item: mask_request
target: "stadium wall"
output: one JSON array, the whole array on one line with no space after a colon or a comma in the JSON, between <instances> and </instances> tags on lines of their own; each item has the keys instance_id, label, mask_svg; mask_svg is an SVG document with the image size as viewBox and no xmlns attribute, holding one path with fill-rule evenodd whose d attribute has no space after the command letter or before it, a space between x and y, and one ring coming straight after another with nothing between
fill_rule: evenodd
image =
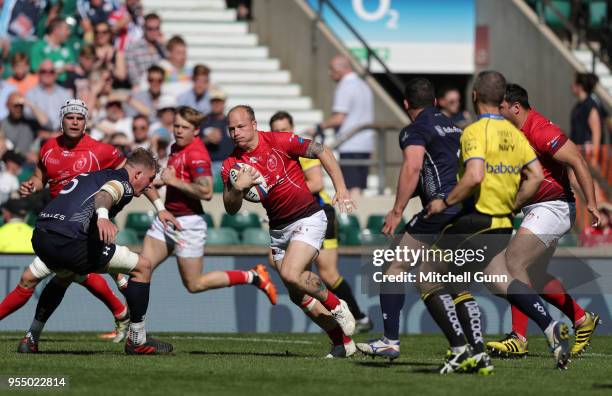
<instances>
[{"instance_id":1,"label":"stadium wall","mask_svg":"<svg viewBox=\"0 0 612 396\"><path fill-rule=\"evenodd\" d=\"M570 86L576 71L585 71L583 67L553 32L545 25L539 22L537 14L522 0L476 0L476 25L488 27L488 45L483 44L488 53L489 64L478 66L478 71L486 69L494 69L503 73L510 82L517 83L528 90L532 106L559 125L565 132L569 134L570 113L575 100L570 91ZM479 45L477 36L477 49Z\"/></svg>"},{"instance_id":2,"label":"stadium wall","mask_svg":"<svg viewBox=\"0 0 612 396\"><path fill-rule=\"evenodd\" d=\"M329 76L328 67L330 60L339 53L348 55L349 51L324 23L316 23L316 16L304 0L257 0L252 2L253 21L249 24L251 32L256 33L261 43L269 47L270 55L279 59L283 67L290 70L293 81L301 85L304 94L311 97L316 107L322 110L327 118L331 113L335 85ZM398 125L398 133L400 127L409 123L408 117L379 84L371 77L365 77L374 93L375 103L375 124ZM401 152L398 147L397 139L388 138L384 152L391 161L401 161ZM394 188L400 167L390 166L386 175L385 185ZM352 63L359 75L365 75L365 70L356 62Z\"/></svg>"},{"instance_id":3,"label":"stadium wall","mask_svg":"<svg viewBox=\"0 0 612 396\"><path fill-rule=\"evenodd\" d=\"M319 332L318 328L306 318L302 311L292 304L276 273L272 274L273 280L279 287L279 297L277 306L271 306L264 294L249 285L215 290L200 294L190 294L183 288L174 258L170 258L158 268L154 275L147 321L149 331L194 332L256 332L260 333L277 332ZM551 266L552 272L563 280L582 306L601 315L603 323L598 329L598 334L612 334L612 272L607 258L584 258L577 264L576 259L569 257L555 257ZM50 331L98 331L109 330L112 326L112 317L104 305L79 285L74 285L68 290L64 301L45 328ZM383 331L378 295L374 293L363 293L361 270L362 256L349 254L340 256L340 271L352 286L359 304L374 319L376 332ZM487 293L477 297L483 311L485 333L502 333L510 330L510 312L508 303ZM408 294L402 315L401 332L406 333L429 333L438 332L437 328L426 312L416 292ZM1 255L0 260L0 299L14 288L23 269L34 259L28 255ZM205 270L247 269L259 262L266 262L266 257L262 255L228 256L209 256L205 258ZM32 320L35 307L43 285L39 285L33 298L25 307L0 322L0 331L26 330ZM584 294L577 291L591 279L598 276L597 286L584 289ZM585 265L577 275L575 270L577 265ZM555 318L560 316L556 309L550 309ZM531 326L531 332L538 332L536 326Z\"/></svg>"}]
</instances>

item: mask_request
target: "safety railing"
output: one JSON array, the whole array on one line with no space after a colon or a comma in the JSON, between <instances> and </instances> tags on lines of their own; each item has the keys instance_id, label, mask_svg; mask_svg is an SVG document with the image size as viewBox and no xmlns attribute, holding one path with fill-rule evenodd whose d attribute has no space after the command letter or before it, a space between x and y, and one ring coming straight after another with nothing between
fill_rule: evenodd
<instances>
[{"instance_id":1,"label":"safety railing","mask_svg":"<svg viewBox=\"0 0 612 396\"><path fill-rule=\"evenodd\" d=\"M363 47L366 53L366 62L365 69L368 75L372 75L371 67L372 65L372 59L379 63L383 70L385 75L399 95L401 97L404 85L401 79L391 71L382 59L378 55L368 44L364 38L360 35L356 29L337 8L331 0L318 0L316 12L317 18L314 23L321 21L325 22L323 18L323 14L325 7L330 10L333 14L356 39Z\"/></svg>"},{"instance_id":2,"label":"safety railing","mask_svg":"<svg viewBox=\"0 0 612 396\"><path fill-rule=\"evenodd\" d=\"M366 159L340 159L340 165L357 166L373 166L377 167L378 183L377 189L379 195L383 195L386 186L385 183L388 167L401 165L401 160L390 160L385 149L387 141L387 135L392 132L396 141L401 127L389 124L363 124L355 127L338 137L333 143L328 145L332 150L336 150L345 142L357 134L365 130L373 130L376 134L376 158Z\"/></svg>"}]
</instances>

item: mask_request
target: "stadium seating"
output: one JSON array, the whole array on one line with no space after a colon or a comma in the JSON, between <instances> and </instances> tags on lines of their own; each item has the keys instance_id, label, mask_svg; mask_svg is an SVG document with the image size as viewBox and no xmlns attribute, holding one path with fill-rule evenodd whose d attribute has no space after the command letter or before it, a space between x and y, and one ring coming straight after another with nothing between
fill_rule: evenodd
<instances>
[{"instance_id":1,"label":"stadium seating","mask_svg":"<svg viewBox=\"0 0 612 396\"><path fill-rule=\"evenodd\" d=\"M555 28L563 28L564 24L557 14L551 7L553 7L567 20L569 20L571 15L571 0L552 0L549 2L550 6L546 6L543 1L538 1L538 6L543 8L543 16L545 21L550 27Z\"/></svg>"},{"instance_id":2,"label":"stadium seating","mask_svg":"<svg viewBox=\"0 0 612 396\"><path fill-rule=\"evenodd\" d=\"M589 2L588 7L589 18L588 27L592 29L597 29L602 28L606 25L607 11L607 4L606 0L585 0Z\"/></svg>"},{"instance_id":3,"label":"stadium seating","mask_svg":"<svg viewBox=\"0 0 612 396\"><path fill-rule=\"evenodd\" d=\"M344 245L353 246L360 245L360 240L359 236L360 232L360 226L358 218L354 215L349 215L345 213L340 213L337 215L338 227L338 234L339 244Z\"/></svg>"},{"instance_id":4,"label":"stadium seating","mask_svg":"<svg viewBox=\"0 0 612 396\"><path fill-rule=\"evenodd\" d=\"M144 239L146 233L152 223L154 218L152 212L132 212L127 215L125 227L126 229L130 229L135 231L137 235L140 240Z\"/></svg>"},{"instance_id":5,"label":"stadium seating","mask_svg":"<svg viewBox=\"0 0 612 396\"><path fill-rule=\"evenodd\" d=\"M222 215L221 223L221 227L225 227L234 229L239 233L241 233L248 228L261 228L261 223L259 218L256 213L241 212L234 215L230 215L226 213Z\"/></svg>"},{"instance_id":6,"label":"stadium seating","mask_svg":"<svg viewBox=\"0 0 612 396\"><path fill-rule=\"evenodd\" d=\"M220 175L215 175L213 181L213 192L216 193L222 193L224 188L223 180L222 179Z\"/></svg>"},{"instance_id":7,"label":"stadium seating","mask_svg":"<svg viewBox=\"0 0 612 396\"><path fill-rule=\"evenodd\" d=\"M235 245L240 243L238 232L234 229L230 228L223 227L219 228L212 228L207 231L207 236L206 243L208 246L223 245Z\"/></svg>"},{"instance_id":8,"label":"stadium seating","mask_svg":"<svg viewBox=\"0 0 612 396\"><path fill-rule=\"evenodd\" d=\"M380 233L382 228L384 224L384 220L385 216L383 215L370 215L367 220L366 229L369 229L373 234ZM401 232L405 226L405 222L403 218L398 225L394 232L396 234Z\"/></svg>"},{"instance_id":9,"label":"stadium seating","mask_svg":"<svg viewBox=\"0 0 612 396\"><path fill-rule=\"evenodd\" d=\"M577 247L578 245L578 238L576 234L570 231L571 232L569 232L559 239L557 246L560 247Z\"/></svg>"},{"instance_id":10,"label":"stadium seating","mask_svg":"<svg viewBox=\"0 0 612 396\"><path fill-rule=\"evenodd\" d=\"M359 239L362 245L373 246L384 246L388 241L386 237L382 234L371 229L367 228L363 230L359 235Z\"/></svg>"},{"instance_id":11,"label":"stadium seating","mask_svg":"<svg viewBox=\"0 0 612 396\"><path fill-rule=\"evenodd\" d=\"M116 241L114 242L118 245L127 246L139 245L140 241L138 235L135 230L131 229L125 229L118 232L116 236Z\"/></svg>"},{"instance_id":12,"label":"stadium seating","mask_svg":"<svg viewBox=\"0 0 612 396\"><path fill-rule=\"evenodd\" d=\"M251 245L268 247L270 244L270 237L269 232L265 230L260 228L248 228L243 231L242 240L242 245Z\"/></svg>"},{"instance_id":13,"label":"stadium seating","mask_svg":"<svg viewBox=\"0 0 612 396\"><path fill-rule=\"evenodd\" d=\"M214 228L214 221L212 217L209 213L205 213L204 215L207 226L208 229L213 228Z\"/></svg>"}]
</instances>

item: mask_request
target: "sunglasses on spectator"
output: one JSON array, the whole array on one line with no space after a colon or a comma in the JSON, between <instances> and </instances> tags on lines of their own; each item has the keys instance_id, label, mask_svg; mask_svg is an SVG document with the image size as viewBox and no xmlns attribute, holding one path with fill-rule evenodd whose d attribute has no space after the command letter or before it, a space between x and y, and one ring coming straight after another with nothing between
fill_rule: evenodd
<instances>
[{"instance_id":1,"label":"sunglasses on spectator","mask_svg":"<svg viewBox=\"0 0 612 396\"><path fill-rule=\"evenodd\" d=\"M158 31L160 30L160 26L145 26L145 29L148 31Z\"/></svg>"},{"instance_id":2,"label":"sunglasses on spectator","mask_svg":"<svg viewBox=\"0 0 612 396\"><path fill-rule=\"evenodd\" d=\"M55 70L53 69L39 69L39 73L42 74L54 74L55 72Z\"/></svg>"},{"instance_id":3,"label":"sunglasses on spectator","mask_svg":"<svg viewBox=\"0 0 612 396\"><path fill-rule=\"evenodd\" d=\"M149 128L146 126L140 126L137 125L133 126L133 129L136 130L146 130Z\"/></svg>"},{"instance_id":4,"label":"sunglasses on spectator","mask_svg":"<svg viewBox=\"0 0 612 396\"><path fill-rule=\"evenodd\" d=\"M148 78L148 82L150 83L155 82L163 82L163 79L161 78Z\"/></svg>"},{"instance_id":5,"label":"sunglasses on spectator","mask_svg":"<svg viewBox=\"0 0 612 396\"><path fill-rule=\"evenodd\" d=\"M100 35L105 34L111 33L109 29L105 29L103 30L96 30L95 33Z\"/></svg>"}]
</instances>

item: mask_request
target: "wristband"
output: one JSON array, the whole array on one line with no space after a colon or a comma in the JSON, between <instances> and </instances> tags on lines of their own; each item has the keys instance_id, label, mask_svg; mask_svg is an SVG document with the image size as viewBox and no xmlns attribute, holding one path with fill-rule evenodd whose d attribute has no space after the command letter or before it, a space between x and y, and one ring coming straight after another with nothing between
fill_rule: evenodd
<instances>
[{"instance_id":1,"label":"wristband","mask_svg":"<svg viewBox=\"0 0 612 396\"><path fill-rule=\"evenodd\" d=\"M447 202L446 196L444 199L443 197L443 202L448 209L451 205Z\"/></svg>"},{"instance_id":2,"label":"wristband","mask_svg":"<svg viewBox=\"0 0 612 396\"><path fill-rule=\"evenodd\" d=\"M161 199L159 198L158 198L153 201L153 204L157 212L158 213L162 211L166 210L166 209Z\"/></svg>"},{"instance_id":3,"label":"wristband","mask_svg":"<svg viewBox=\"0 0 612 396\"><path fill-rule=\"evenodd\" d=\"M107 208L98 208L96 211L99 220L100 219L109 219L109 212Z\"/></svg>"}]
</instances>

